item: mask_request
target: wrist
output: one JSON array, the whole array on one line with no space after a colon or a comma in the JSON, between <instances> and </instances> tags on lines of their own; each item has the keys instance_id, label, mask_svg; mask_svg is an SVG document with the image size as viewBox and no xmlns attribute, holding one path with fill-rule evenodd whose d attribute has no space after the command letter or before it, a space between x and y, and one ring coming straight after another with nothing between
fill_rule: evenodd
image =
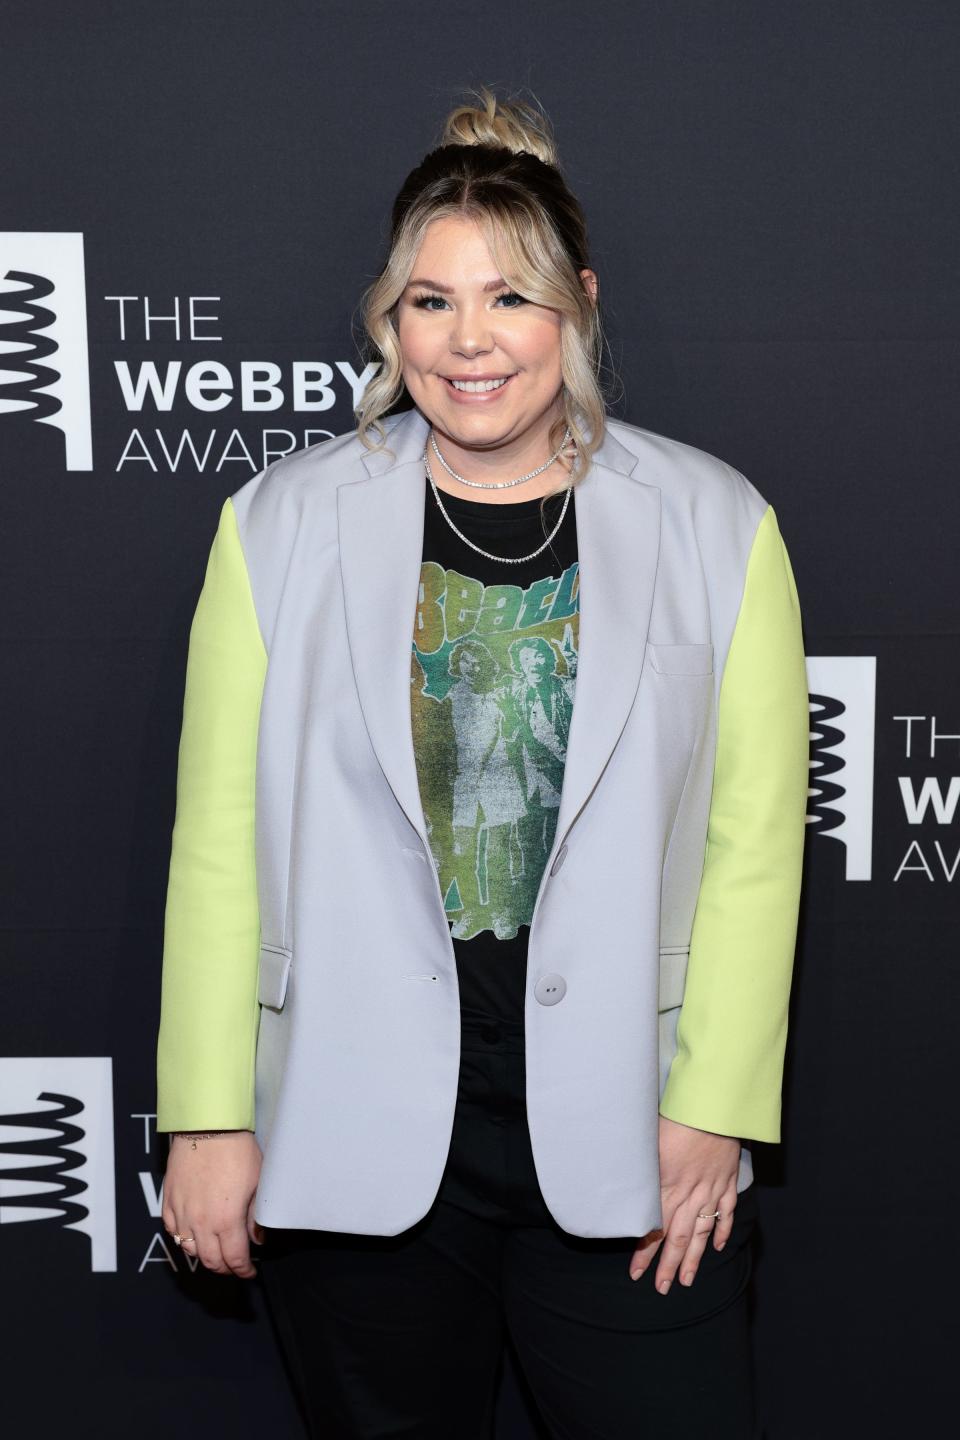
<instances>
[{"instance_id":1,"label":"wrist","mask_svg":"<svg viewBox=\"0 0 960 1440\"><path fill-rule=\"evenodd\" d=\"M179 1139L191 1142L191 1148L196 1149L198 1141L215 1139L225 1136L241 1134L252 1134L252 1131L244 1130L217 1130L219 1131L196 1132L170 1132L170 1144L172 1148L174 1140Z\"/></svg>"}]
</instances>

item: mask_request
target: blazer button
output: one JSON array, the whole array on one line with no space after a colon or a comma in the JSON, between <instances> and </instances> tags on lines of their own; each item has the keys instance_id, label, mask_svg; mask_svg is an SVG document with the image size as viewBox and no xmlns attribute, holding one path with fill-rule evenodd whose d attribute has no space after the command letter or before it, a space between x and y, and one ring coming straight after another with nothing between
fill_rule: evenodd
<instances>
[{"instance_id":1,"label":"blazer button","mask_svg":"<svg viewBox=\"0 0 960 1440\"><path fill-rule=\"evenodd\" d=\"M561 975L554 973L548 973L538 979L534 987L534 995L541 1004L549 1006L558 1003L563 997L567 988L565 979Z\"/></svg>"},{"instance_id":2,"label":"blazer button","mask_svg":"<svg viewBox=\"0 0 960 1440\"><path fill-rule=\"evenodd\" d=\"M568 846L564 843L558 852L550 871L551 876L555 876L559 871L566 857Z\"/></svg>"}]
</instances>

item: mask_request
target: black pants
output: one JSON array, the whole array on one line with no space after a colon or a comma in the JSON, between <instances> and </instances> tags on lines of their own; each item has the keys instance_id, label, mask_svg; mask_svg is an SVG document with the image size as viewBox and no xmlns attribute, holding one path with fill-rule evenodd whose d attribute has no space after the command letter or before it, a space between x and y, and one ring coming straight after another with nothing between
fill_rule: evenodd
<instances>
[{"instance_id":1,"label":"black pants","mask_svg":"<svg viewBox=\"0 0 960 1440\"><path fill-rule=\"evenodd\" d=\"M753 1393L746 1296L756 1211L752 1185L740 1195L731 1239L719 1255L709 1242L691 1287L674 1282L666 1296L653 1287L658 1256L638 1282L627 1275L635 1237L597 1240L571 1236L556 1226L539 1192L526 1123L522 1027L464 1014L460 1088L450 1153L438 1196L425 1218L399 1236L363 1236L311 1230L267 1230L259 1265L268 1303L316 1440L408 1437L412 1440L480 1440L490 1434L502 1345L509 1339L551 1437L564 1440L753 1440Z\"/></svg>"}]
</instances>

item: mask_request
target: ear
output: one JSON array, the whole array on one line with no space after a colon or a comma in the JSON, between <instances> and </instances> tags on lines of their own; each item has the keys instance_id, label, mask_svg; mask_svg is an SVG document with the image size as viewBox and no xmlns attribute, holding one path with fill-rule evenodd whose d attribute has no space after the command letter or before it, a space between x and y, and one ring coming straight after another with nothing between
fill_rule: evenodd
<instances>
[{"instance_id":1,"label":"ear","mask_svg":"<svg viewBox=\"0 0 960 1440\"><path fill-rule=\"evenodd\" d=\"M586 268L582 268L579 273L593 305L595 306L597 302L598 288L598 282L596 274L592 269Z\"/></svg>"}]
</instances>

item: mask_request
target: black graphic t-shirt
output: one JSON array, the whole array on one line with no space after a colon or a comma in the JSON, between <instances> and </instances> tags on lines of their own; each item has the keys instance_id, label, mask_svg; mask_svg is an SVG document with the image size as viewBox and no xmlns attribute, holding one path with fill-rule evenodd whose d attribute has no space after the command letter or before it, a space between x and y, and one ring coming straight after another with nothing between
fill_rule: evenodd
<instances>
[{"instance_id":1,"label":"black graphic t-shirt","mask_svg":"<svg viewBox=\"0 0 960 1440\"><path fill-rule=\"evenodd\" d=\"M523 1019L527 943L534 904L555 831L575 689L579 633L579 579L574 490L557 537L533 559L517 565L485 558L462 541L443 518L429 482L426 487L423 559L411 659L411 715L420 793L456 953L463 1012L517 1021ZM440 493L443 506L459 530L481 548L499 556L524 557L540 547L559 519L565 495L549 497L541 521L539 498L498 504Z\"/></svg>"}]
</instances>

